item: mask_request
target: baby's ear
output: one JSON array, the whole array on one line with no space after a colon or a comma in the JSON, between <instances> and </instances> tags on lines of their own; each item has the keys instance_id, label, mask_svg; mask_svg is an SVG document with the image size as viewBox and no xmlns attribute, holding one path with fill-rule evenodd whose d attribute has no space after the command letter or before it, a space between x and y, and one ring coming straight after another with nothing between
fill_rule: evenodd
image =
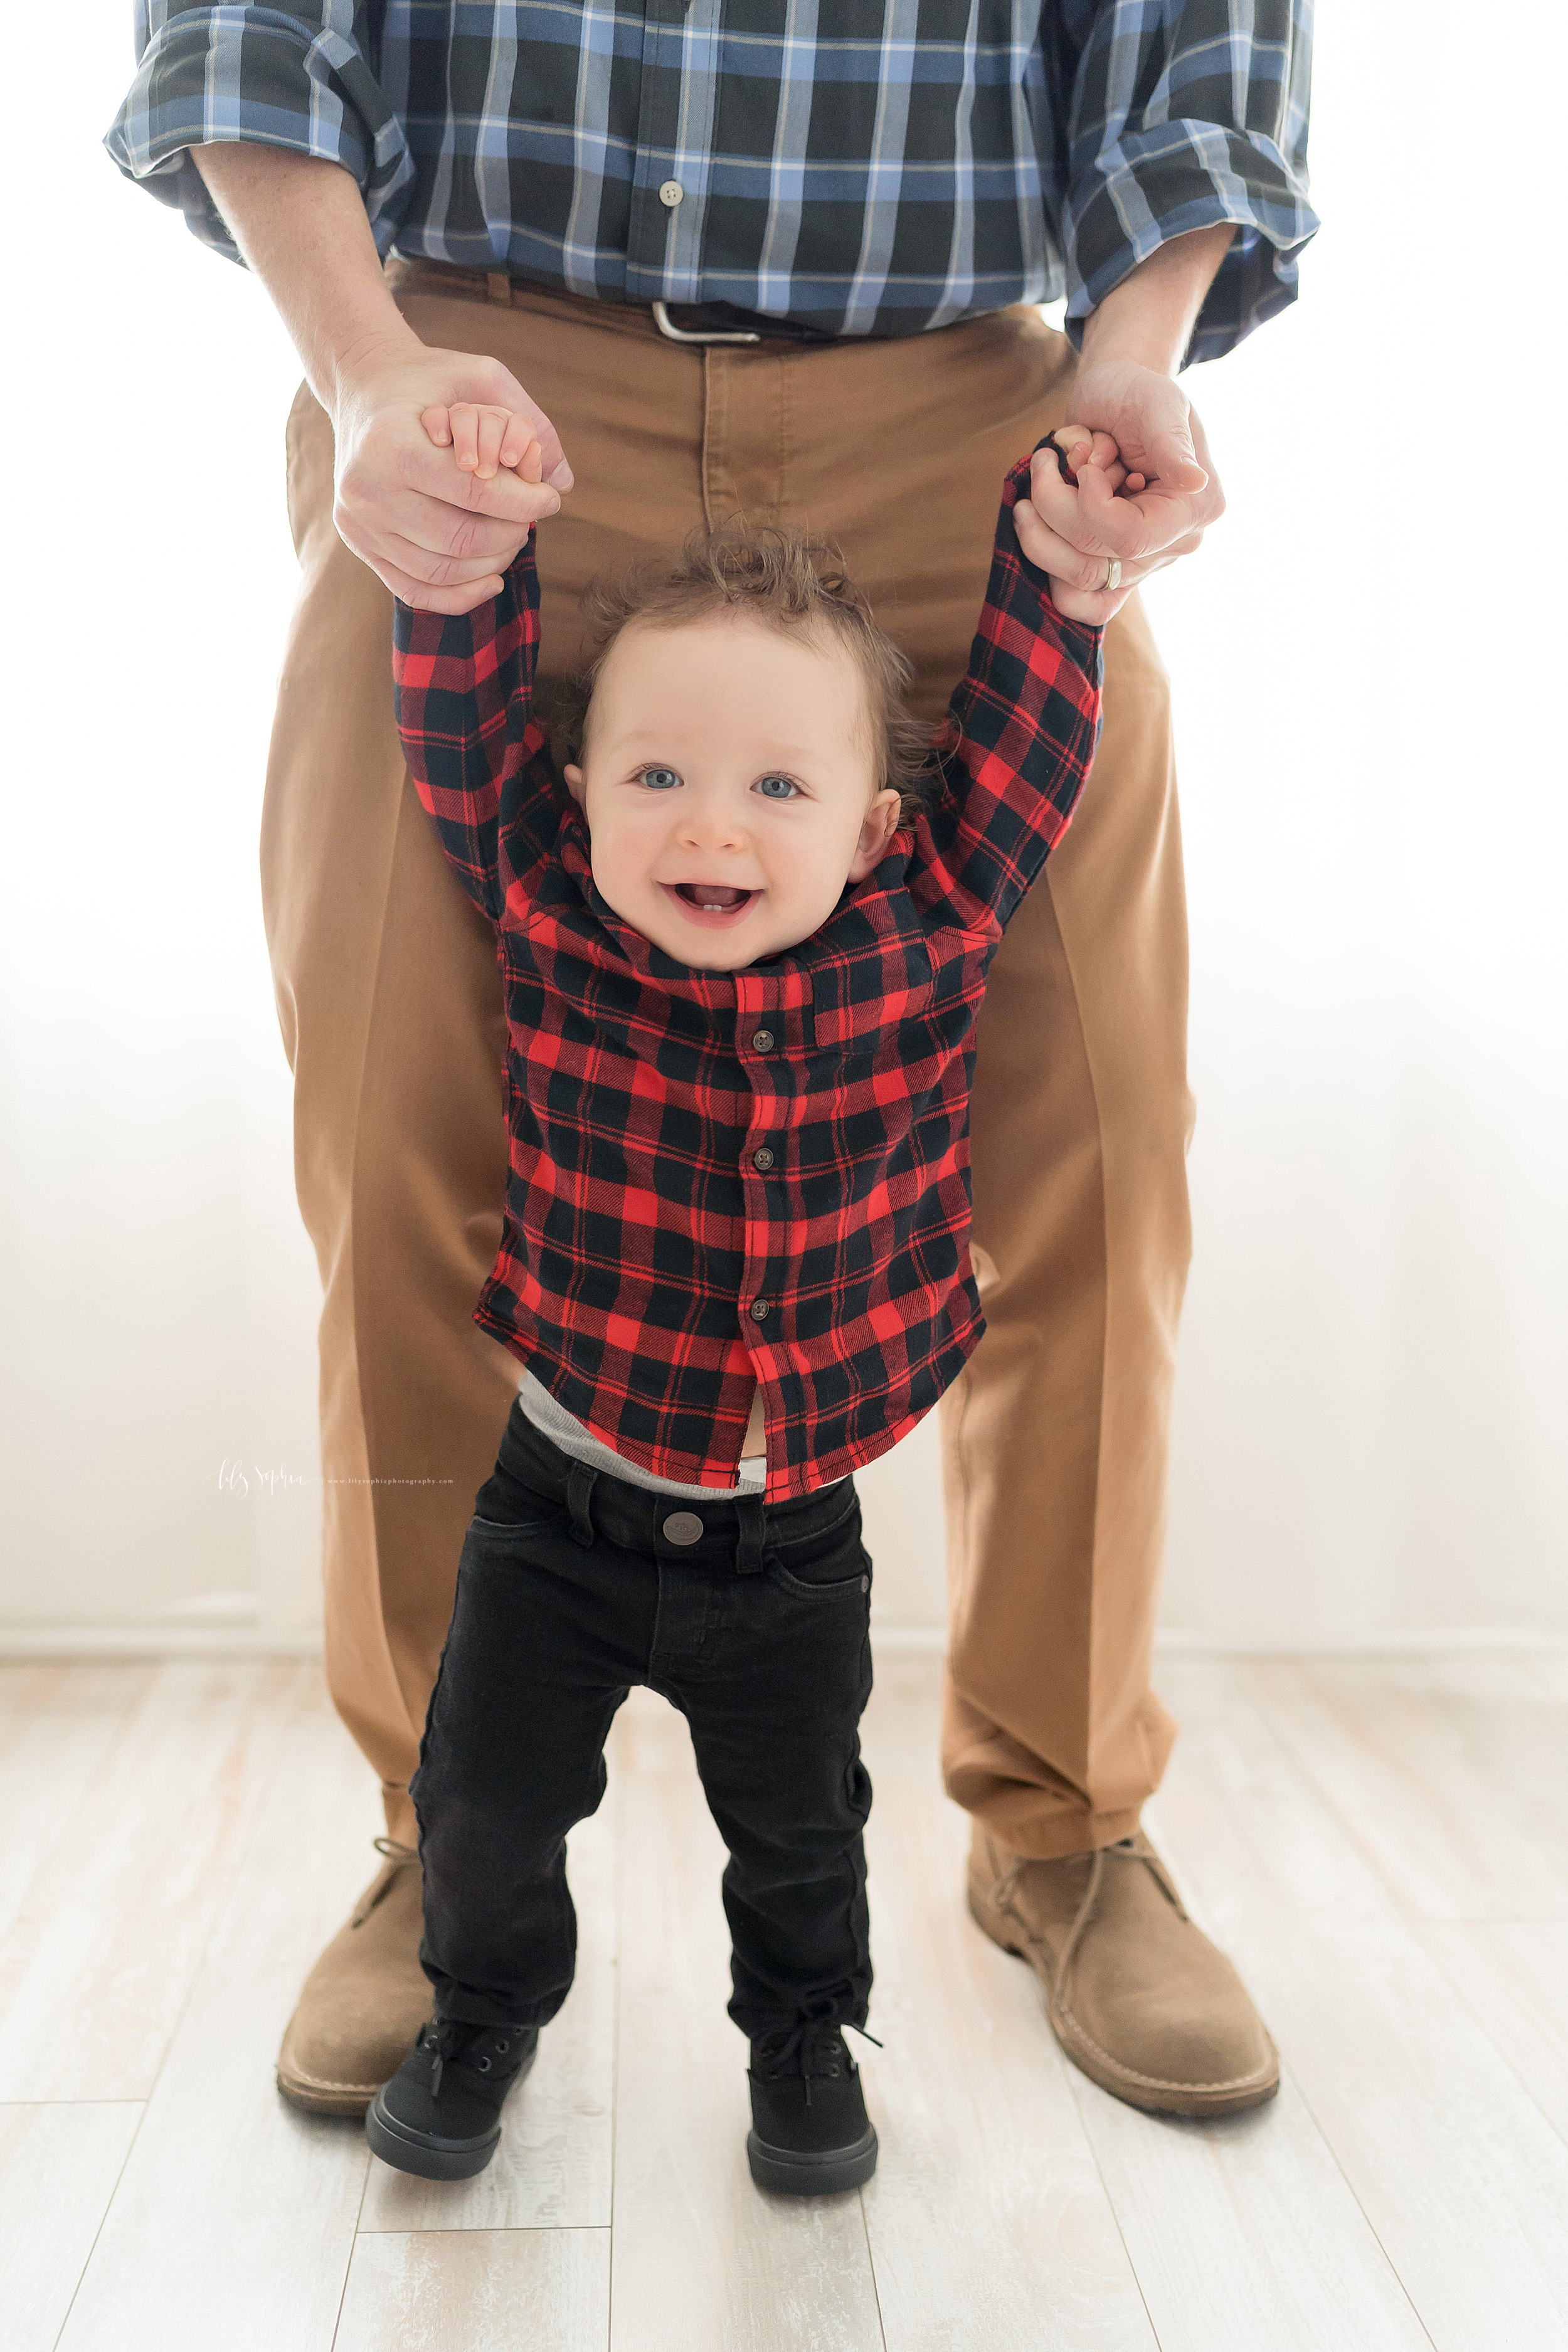
<instances>
[{"instance_id":1,"label":"baby's ear","mask_svg":"<svg viewBox=\"0 0 1568 2352\"><path fill-rule=\"evenodd\" d=\"M897 828L902 802L899 793L888 787L878 793L868 809L850 863L848 879L857 883L868 876L881 860Z\"/></svg>"},{"instance_id":2,"label":"baby's ear","mask_svg":"<svg viewBox=\"0 0 1568 2352\"><path fill-rule=\"evenodd\" d=\"M584 800L585 786L583 769L574 762L568 762L563 770L563 777L571 794L581 805Z\"/></svg>"}]
</instances>

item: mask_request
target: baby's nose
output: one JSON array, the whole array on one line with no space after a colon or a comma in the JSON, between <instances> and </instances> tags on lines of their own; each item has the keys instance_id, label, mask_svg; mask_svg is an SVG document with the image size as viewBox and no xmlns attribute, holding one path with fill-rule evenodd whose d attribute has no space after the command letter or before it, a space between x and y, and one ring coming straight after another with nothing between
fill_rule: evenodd
<instances>
[{"instance_id":1,"label":"baby's nose","mask_svg":"<svg viewBox=\"0 0 1568 2352\"><path fill-rule=\"evenodd\" d=\"M723 803L691 805L684 811L683 839L692 847L706 849L739 848L744 845L744 828L737 812Z\"/></svg>"}]
</instances>

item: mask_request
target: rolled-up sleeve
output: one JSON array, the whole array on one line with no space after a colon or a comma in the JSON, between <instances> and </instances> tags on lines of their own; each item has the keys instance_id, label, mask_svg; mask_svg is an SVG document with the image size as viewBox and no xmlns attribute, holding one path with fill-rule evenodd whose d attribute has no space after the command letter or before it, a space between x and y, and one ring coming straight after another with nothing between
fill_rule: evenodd
<instances>
[{"instance_id":1,"label":"rolled-up sleeve","mask_svg":"<svg viewBox=\"0 0 1568 2352\"><path fill-rule=\"evenodd\" d=\"M415 173L403 126L377 80L374 62L384 0L296 0L295 5L200 5L198 0L135 0L136 77L103 142L122 172L184 214L196 236L233 260L241 258L190 156L192 145L251 141L330 160L352 173L361 188L379 250L386 252L413 189Z\"/></svg>"},{"instance_id":2,"label":"rolled-up sleeve","mask_svg":"<svg viewBox=\"0 0 1568 2352\"><path fill-rule=\"evenodd\" d=\"M1170 238L1228 222L1237 231L1205 303L1184 363L1218 357L1296 298L1299 252L1319 226L1306 198L1312 0L1061 0L1046 2L1042 30L1057 135L1066 142L1062 236L1068 264L1068 332L1079 343L1084 318L1137 266Z\"/></svg>"}]
</instances>

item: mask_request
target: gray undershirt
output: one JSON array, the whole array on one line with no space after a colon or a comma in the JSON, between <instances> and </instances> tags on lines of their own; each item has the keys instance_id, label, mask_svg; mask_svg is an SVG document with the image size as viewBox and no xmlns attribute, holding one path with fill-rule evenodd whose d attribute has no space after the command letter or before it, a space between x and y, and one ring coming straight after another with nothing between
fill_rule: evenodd
<instances>
[{"instance_id":1,"label":"gray undershirt","mask_svg":"<svg viewBox=\"0 0 1568 2352\"><path fill-rule=\"evenodd\" d=\"M520 1383L520 1401L528 1421L572 1459L653 1493L690 1501L710 1501L761 1492L765 1483L765 1456L753 1455L740 1462L738 1484L726 1487L699 1486L663 1479L615 1452L568 1412L528 1370L523 1370Z\"/></svg>"}]
</instances>

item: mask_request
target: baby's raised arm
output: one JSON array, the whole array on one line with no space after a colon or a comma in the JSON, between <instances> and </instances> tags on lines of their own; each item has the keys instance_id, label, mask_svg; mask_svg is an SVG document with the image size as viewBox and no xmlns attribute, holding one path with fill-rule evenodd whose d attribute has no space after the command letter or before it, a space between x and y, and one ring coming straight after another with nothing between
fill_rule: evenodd
<instances>
[{"instance_id":1,"label":"baby's raised arm","mask_svg":"<svg viewBox=\"0 0 1568 2352\"><path fill-rule=\"evenodd\" d=\"M1068 617L1055 599L1055 584L1030 551L1042 478L1062 481L1056 446L1047 440L1009 471L1005 485L985 598L967 671L931 743L936 787L918 824L910 870L911 890L935 917L1000 935L1071 815L1093 755L1100 717L1102 627ZM1109 499L1119 465L1095 467L1087 457L1079 470L1083 487L1063 494Z\"/></svg>"},{"instance_id":2,"label":"baby's raised arm","mask_svg":"<svg viewBox=\"0 0 1568 2352\"><path fill-rule=\"evenodd\" d=\"M465 889L493 923L500 919L505 892L554 833L553 773L544 730L531 710L539 628L539 593L531 530L488 600L461 614L447 615L395 604L393 667L397 723L410 774ZM459 467L483 479L509 464L528 481L540 481L542 450L527 420L503 408L465 404L423 411L422 423L433 443L453 446Z\"/></svg>"}]
</instances>

